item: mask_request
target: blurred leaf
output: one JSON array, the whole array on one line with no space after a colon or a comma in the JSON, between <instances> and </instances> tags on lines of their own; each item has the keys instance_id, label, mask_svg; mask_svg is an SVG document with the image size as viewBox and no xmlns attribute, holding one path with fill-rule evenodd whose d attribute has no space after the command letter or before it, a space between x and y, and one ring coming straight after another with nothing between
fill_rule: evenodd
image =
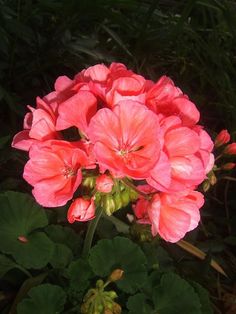
<instances>
[{"instance_id":1,"label":"blurred leaf","mask_svg":"<svg viewBox=\"0 0 236 314\"><path fill-rule=\"evenodd\" d=\"M55 285L47 284L43 284L38 286L31 289L28 294L29 298L24 299L17 307L17 314L45 314L62 313L66 299L65 293L61 287Z\"/></svg>"},{"instance_id":2,"label":"blurred leaf","mask_svg":"<svg viewBox=\"0 0 236 314\"><path fill-rule=\"evenodd\" d=\"M196 293L197 293L201 303L201 314L213 314L213 310L210 301L208 291L200 285L198 283L194 282L190 281L192 282L190 282L194 289Z\"/></svg>"},{"instance_id":3,"label":"blurred leaf","mask_svg":"<svg viewBox=\"0 0 236 314\"><path fill-rule=\"evenodd\" d=\"M153 311L149 305L147 304L147 300L144 294L140 293L136 294L136 295L129 297L127 304L127 308L129 309L129 314L138 314L136 313L143 314L149 314L153 313Z\"/></svg>"},{"instance_id":4,"label":"blurred leaf","mask_svg":"<svg viewBox=\"0 0 236 314\"><path fill-rule=\"evenodd\" d=\"M117 286L122 290L128 293L135 293L145 282L147 278L147 274L146 265L147 261L145 256L141 249L129 239L120 237L116 237L112 240L101 240L91 249L89 257L89 262L95 274L102 277L108 276L114 269L119 268L124 271L124 275L122 279L116 282Z\"/></svg>"}]
</instances>

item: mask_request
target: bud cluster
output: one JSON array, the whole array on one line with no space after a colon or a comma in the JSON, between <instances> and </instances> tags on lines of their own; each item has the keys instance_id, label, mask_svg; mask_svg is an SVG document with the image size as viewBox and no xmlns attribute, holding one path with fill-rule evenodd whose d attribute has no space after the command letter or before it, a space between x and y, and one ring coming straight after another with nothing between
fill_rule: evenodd
<instances>
[{"instance_id":1,"label":"bud cluster","mask_svg":"<svg viewBox=\"0 0 236 314\"><path fill-rule=\"evenodd\" d=\"M104 290L109 283L114 282L121 279L123 275L123 270L119 269L115 269L108 278L108 279L104 284L104 281L100 279L96 281L96 287L89 289L84 298L83 303L81 307L81 313L84 314L120 314L122 309L120 305L114 301L118 297L115 291L106 291Z\"/></svg>"}]
</instances>

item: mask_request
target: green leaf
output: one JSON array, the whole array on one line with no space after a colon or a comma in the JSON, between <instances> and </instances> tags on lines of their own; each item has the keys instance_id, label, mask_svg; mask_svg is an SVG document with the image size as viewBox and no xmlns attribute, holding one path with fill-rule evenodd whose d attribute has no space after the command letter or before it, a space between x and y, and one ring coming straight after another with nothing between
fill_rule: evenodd
<instances>
[{"instance_id":1,"label":"green leaf","mask_svg":"<svg viewBox=\"0 0 236 314\"><path fill-rule=\"evenodd\" d=\"M89 280L93 275L93 273L87 261L88 260L79 259L77 260L72 262L69 266L67 273L70 281L70 286L73 290L80 291L84 291L88 288L89 284Z\"/></svg>"},{"instance_id":2,"label":"green leaf","mask_svg":"<svg viewBox=\"0 0 236 314\"><path fill-rule=\"evenodd\" d=\"M54 268L58 268L61 269L66 267L71 261L73 257L72 251L68 247L63 244L55 244L53 253L50 263Z\"/></svg>"},{"instance_id":3,"label":"green leaf","mask_svg":"<svg viewBox=\"0 0 236 314\"><path fill-rule=\"evenodd\" d=\"M124 275L122 279L116 282L117 286L122 290L128 293L135 293L145 282L147 278L147 272L146 265L147 261L145 256L141 249L129 239L121 237L117 237L112 240L104 239L106 240L100 240L97 245L93 247L90 252L89 262L95 274L101 277L108 276L115 268L120 268L124 271Z\"/></svg>"},{"instance_id":4,"label":"green leaf","mask_svg":"<svg viewBox=\"0 0 236 314\"><path fill-rule=\"evenodd\" d=\"M160 285L153 289L153 294L152 296L155 308L158 314L178 314L183 312L183 308L185 313L197 314L201 314L201 304L198 296L191 285L177 275L172 273L164 274L161 279Z\"/></svg>"},{"instance_id":5,"label":"green leaf","mask_svg":"<svg viewBox=\"0 0 236 314\"><path fill-rule=\"evenodd\" d=\"M0 278L4 276L9 270L16 268L18 268L18 265L9 258L2 254L0 254Z\"/></svg>"},{"instance_id":6,"label":"green leaf","mask_svg":"<svg viewBox=\"0 0 236 314\"><path fill-rule=\"evenodd\" d=\"M45 228L45 231L51 240L56 243L63 244L70 248L75 254L81 249L81 239L79 235L74 232L74 230L68 227L64 227L59 225L50 225Z\"/></svg>"},{"instance_id":7,"label":"green leaf","mask_svg":"<svg viewBox=\"0 0 236 314\"><path fill-rule=\"evenodd\" d=\"M165 249L163 248L158 244L158 245L154 243L144 243L142 247L148 262L148 268L151 269L157 269L161 271L173 270L173 261Z\"/></svg>"},{"instance_id":8,"label":"green leaf","mask_svg":"<svg viewBox=\"0 0 236 314\"><path fill-rule=\"evenodd\" d=\"M14 314L16 313L16 309L18 304L26 295L31 288L36 286L42 283L45 278L46 278L47 274L46 272L44 273L42 273L37 276L28 278L28 279L24 281L17 294L12 305L9 313Z\"/></svg>"},{"instance_id":9,"label":"green leaf","mask_svg":"<svg viewBox=\"0 0 236 314\"><path fill-rule=\"evenodd\" d=\"M147 303L147 301L145 295L141 293L136 294L136 295L129 297L127 304L127 308L129 309L129 314L148 314L152 313L152 309L151 308Z\"/></svg>"},{"instance_id":10,"label":"green leaf","mask_svg":"<svg viewBox=\"0 0 236 314\"><path fill-rule=\"evenodd\" d=\"M54 245L52 241L46 236L46 234L40 231L36 231L36 229L41 228L47 225L47 218L43 209L34 202L32 198L25 194L10 191L0 195L1 212L0 219L0 238L5 240L0 242L0 250L7 254L11 254L17 262L27 268L40 268L46 266L52 256Z\"/></svg>"},{"instance_id":11,"label":"green leaf","mask_svg":"<svg viewBox=\"0 0 236 314\"><path fill-rule=\"evenodd\" d=\"M213 310L210 301L208 291L200 285L197 283L192 281L190 282L194 289L196 293L197 293L201 303L201 313L204 314L213 314Z\"/></svg>"},{"instance_id":12,"label":"green leaf","mask_svg":"<svg viewBox=\"0 0 236 314\"><path fill-rule=\"evenodd\" d=\"M47 284L43 284L36 287L32 288L28 294L29 298L25 299L18 305L17 310L17 314L51 314L62 313L66 299L65 293L61 287L55 285Z\"/></svg>"}]
</instances>

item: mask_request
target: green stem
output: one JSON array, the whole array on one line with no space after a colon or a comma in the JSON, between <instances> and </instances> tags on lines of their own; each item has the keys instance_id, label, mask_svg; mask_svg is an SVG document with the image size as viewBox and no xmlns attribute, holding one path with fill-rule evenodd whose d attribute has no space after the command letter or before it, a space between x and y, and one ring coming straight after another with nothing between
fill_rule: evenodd
<instances>
[{"instance_id":1,"label":"green stem","mask_svg":"<svg viewBox=\"0 0 236 314\"><path fill-rule=\"evenodd\" d=\"M98 207L96 214L96 216L89 224L86 235L83 248L83 253L81 254L85 257L87 257L89 253L90 249L91 248L94 235L97 225L102 215L103 209L102 207Z\"/></svg>"}]
</instances>

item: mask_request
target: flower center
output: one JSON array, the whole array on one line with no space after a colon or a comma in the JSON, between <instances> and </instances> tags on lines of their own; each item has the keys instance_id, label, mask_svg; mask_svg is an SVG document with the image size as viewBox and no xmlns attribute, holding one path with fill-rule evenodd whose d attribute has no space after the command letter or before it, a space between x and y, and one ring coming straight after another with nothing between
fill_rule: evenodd
<instances>
[{"instance_id":1,"label":"flower center","mask_svg":"<svg viewBox=\"0 0 236 314\"><path fill-rule=\"evenodd\" d=\"M77 175L77 170L73 169L72 167L66 166L65 167L63 170L63 175L67 178L69 178Z\"/></svg>"}]
</instances>

